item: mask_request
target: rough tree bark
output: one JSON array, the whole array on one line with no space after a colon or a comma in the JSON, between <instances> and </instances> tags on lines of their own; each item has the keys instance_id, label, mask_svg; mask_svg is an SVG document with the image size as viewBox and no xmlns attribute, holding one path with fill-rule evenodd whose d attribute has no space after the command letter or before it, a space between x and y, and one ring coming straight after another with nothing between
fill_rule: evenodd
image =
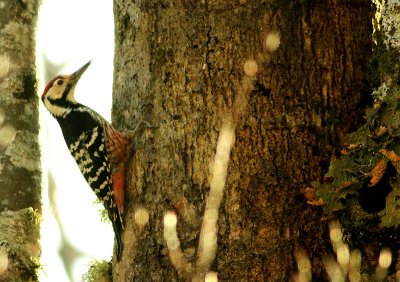
<instances>
[{"instance_id":1,"label":"rough tree bark","mask_svg":"<svg viewBox=\"0 0 400 282\"><path fill-rule=\"evenodd\" d=\"M146 129L137 140L134 153L127 167L127 194L125 203L126 227L123 234L124 252L120 262L113 261L113 281L174 281L182 279L171 264L163 235L163 215L170 209L178 214L178 233L185 256L190 262L195 262L202 217L210 184L210 171L222 122L227 115L233 117L236 138L231 154L223 202L219 210L217 254L211 268L222 281L287 281L296 271L295 252L302 248L311 259L314 279L325 277L321 258L329 251L326 222L321 222L321 209L307 206L302 193L309 182L321 178L342 137L359 123L363 115L363 100L370 93L366 73L371 44L373 8L368 0L289 1L273 0L210 1L154 0L115 0L115 59L113 123L123 130L133 129L138 120L146 120L158 128ZM149 213L149 222L142 227L134 219L144 209Z\"/></svg>"},{"instance_id":2,"label":"rough tree bark","mask_svg":"<svg viewBox=\"0 0 400 282\"><path fill-rule=\"evenodd\" d=\"M38 137L39 126L38 119L38 98L36 94L37 86L35 59L35 32L39 2L34 0L26 1L0 1L0 281L37 281L37 272L39 265L40 248L39 243L39 219L41 212L41 179L40 156Z\"/></svg>"}]
</instances>

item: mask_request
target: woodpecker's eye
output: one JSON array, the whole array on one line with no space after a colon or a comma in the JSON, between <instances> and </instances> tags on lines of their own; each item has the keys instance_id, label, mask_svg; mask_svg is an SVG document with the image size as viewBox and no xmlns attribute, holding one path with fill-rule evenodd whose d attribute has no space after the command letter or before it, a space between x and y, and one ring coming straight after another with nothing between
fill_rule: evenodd
<instances>
[{"instance_id":1,"label":"woodpecker's eye","mask_svg":"<svg viewBox=\"0 0 400 282\"><path fill-rule=\"evenodd\" d=\"M60 80L57 80L56 84L57 82L57 85L63 85L64 81L63 79L58 79Z\"/></svg>"}]
</instances>

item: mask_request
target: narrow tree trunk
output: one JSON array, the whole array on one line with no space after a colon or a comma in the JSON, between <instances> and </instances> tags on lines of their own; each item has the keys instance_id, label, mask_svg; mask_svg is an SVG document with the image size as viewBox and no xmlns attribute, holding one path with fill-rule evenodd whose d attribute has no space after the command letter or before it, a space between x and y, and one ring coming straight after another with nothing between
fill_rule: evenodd
<instances>
[{"instance_id":1,"label":"narrow tree trunk","mask_svg":"<svg viewBox=\"0 0 400 282\"><path fill-rule=\"evenodd\" d=\"M41 180L40 155L38 137L39 126L38 121L38 98L36 93L37 87L35 60L35 32L39 1L29 0L27 1L2 1L0 9L0 243L0 281L37 281L37 272L40 253L39 238L39 220L41 212Z\"/></svg>"},{"instance_id":2,"label":"narrow tree trunk","mask_svg":"<svg viewBox=\"0 0 400 282\"><path fill-rule=\"evenodd\" d=\"M302 248L311 259L314 277L325 277L322 260L328 248L325 223L320 221L320 209L307 206L302 194L309 181L321 178L343 135L360 122L363 114L362 99L369 91L365 73L371 48L371 20L373 12L370 1L255 1L143 1L114 0L116 32L113 122L121 129L130 130L142 119L157 127L147 129L137 139L134 153L127 167L127 194L125 203L126 227L123 235L124 251L122 259L113 266L114 281L173 281L188 278L172 266L163 233L163 214L173 209L178 216L178 234L184 255L195 269L199 236L212 176L210 172L213 164L218 137L223 120L232 119L236 138L231 153L223 200L218 217L218 248L211 268L222 281L288 281L296 271L295 253ZM149 222L143 226L137 222L144 210L149 214Z\"/></svg>"}]
</instances>

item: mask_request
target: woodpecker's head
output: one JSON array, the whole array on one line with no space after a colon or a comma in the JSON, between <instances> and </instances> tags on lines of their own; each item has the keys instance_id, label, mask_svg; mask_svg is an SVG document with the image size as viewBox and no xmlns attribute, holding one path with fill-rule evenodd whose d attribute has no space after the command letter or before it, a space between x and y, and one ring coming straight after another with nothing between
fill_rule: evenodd
<instances>
[{"instance_id":1,"label":"woodpecker's head","mask_svg":"<svg viewBox=\"0 0 400 282\"><path fill-rule=\"evenodd\" d=\"M71 111L71 107L77 103L74 97L75 88L80 78L85 71L90 65L91 61L90 61L84 65L76 71L70 75L59 75L50 80L47 84L45 88L41 98L45 106L53 116L58 117L64 116Z\"/></svg>"}]
</instances>

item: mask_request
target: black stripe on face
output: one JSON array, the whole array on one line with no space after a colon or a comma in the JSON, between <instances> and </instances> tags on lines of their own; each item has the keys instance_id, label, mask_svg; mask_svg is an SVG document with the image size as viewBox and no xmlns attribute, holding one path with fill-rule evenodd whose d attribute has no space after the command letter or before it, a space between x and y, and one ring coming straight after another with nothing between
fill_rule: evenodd
<instances>
[{"instance_id":1,"label":"black stripe on face","mask_svg":"<svg viewBox=\"0 0 400 282\"><path fill-rule=\"evenodd\" d=\"M70 101L65 99L63 96L62 98L56 99L46 98L49 102L53 105L58 106L65 108L69 108L73 109L78 107L79 106ZM45 98L43 98L41 99L44 100Z\"/></svg>"},{"instance_id":2,"label":"black stripe on face","mask_svg":"<svg viewBox=\"0 0 400 282\"><path fill-rule=\"evenodd\" d=\"M74 85L75 83L73 79L71 80L70 80L66 86L62 95L61 101L62 100L66 100L67 97L70 91Z\"/></svg>"}]
</instances>

